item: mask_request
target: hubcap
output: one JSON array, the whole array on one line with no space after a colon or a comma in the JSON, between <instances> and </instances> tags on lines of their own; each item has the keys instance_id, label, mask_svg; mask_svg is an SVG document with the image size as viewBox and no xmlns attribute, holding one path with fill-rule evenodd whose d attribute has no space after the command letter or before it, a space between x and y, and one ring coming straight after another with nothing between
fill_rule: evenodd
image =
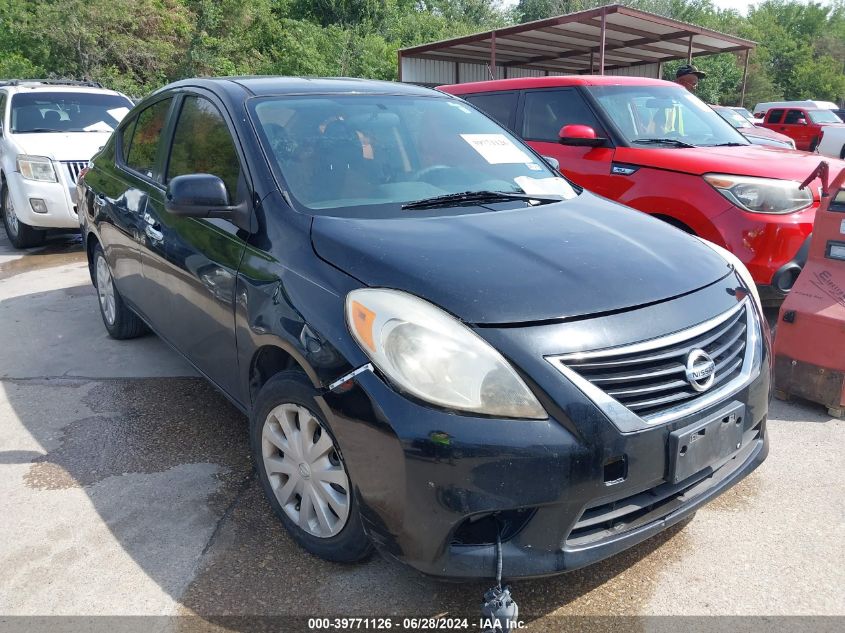
<instances>
[{"instance_id":1,"label":"hubcap","mask_svg":"<svg viewBox=\"0 0 845 633\"><path fill-rule=\"evenodd\" d=\"M349 481L333 441L314 415L306 408L286 402L272 410L266 419L262 431L262 449L263 465L276 498L288 517L307 533L320 538L329 538L339 533L347 523L350 502Z\"/></svg>"},{"instance_id":2,"label":"hubcap","mask_svg":"<svg viewBox=\"0 0 845 633\"><path fill-rule=\"evenodd\" d=\"M19 230L19 222L15 212L11 198L7 188L5 195L4 205L7 225L12 234L17 235Z\"/></svg>"},{"instance_id":3,"label":"hubcap","mask_svg":"<svg viewBox=\"0 0 845 633\"><path fill-rule=\"evenodd\" d=\"M108 325L114 325L116 315L115 294L112 277L104 257L101 255L97 257L96 272L97 288L101 309L104 317Z\"/></svg>"}]
</instances>

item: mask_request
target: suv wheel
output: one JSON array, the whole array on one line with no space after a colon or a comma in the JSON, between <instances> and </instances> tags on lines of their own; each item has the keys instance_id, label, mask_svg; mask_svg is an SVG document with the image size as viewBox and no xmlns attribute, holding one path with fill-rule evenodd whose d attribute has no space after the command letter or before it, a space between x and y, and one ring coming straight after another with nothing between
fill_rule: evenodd
<instances>
[{"instance_id":1,"label":"suv wheel","mask_svg":"<svg viewBox=\"0 0 845 633\"><path fill-rule=\"evenodd\" d=\"M147 329L143 321L130 309L125 304L114 284L111 272L101 247L97 245L94 250L93 256L95 275L95 285L98 296L98 301L102 318L109 335L116 339L128 339L137 337L145 333Z\"/></svg>"},{"instance_id":2,"label":"suv wheel","mask_svg":"<svg viewBox=\"0 0 845 633\"><path fill-rule=\"evenodd\" d=\"M315 398L317 393L306 376L300 371L293 370L279 373L270 379L261 390L255 404L250 426L252 453L262 487L273 510L297 543L312 554L334 562L356 562L370 555L372 546L364 530L348 473L338 446L321 414Z\"/></svg>"},{"instance_id":3,"label":"suv wheel","mask_svg":"<svg viewBox=\"0 0 845 633\"><path fill-rule=\"evenodd\" d=\"M10 195L8 186L4 184L0 193L0 211L2 211L3 221L6 233L10 241L15 248L20 249L34 247L43 244L45 237L45 231L37 229L25 224L18 219Z\"/></svg>"}]
</instances>

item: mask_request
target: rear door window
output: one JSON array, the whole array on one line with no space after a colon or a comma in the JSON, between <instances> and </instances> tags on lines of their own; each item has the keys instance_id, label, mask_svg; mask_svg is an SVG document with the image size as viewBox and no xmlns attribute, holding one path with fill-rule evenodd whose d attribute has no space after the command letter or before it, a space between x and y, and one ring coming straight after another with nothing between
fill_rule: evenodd
<instances>
[{"instance_id":1,"label":"rear door window","mask_svg":"<svg viewBox=\"0 0 845 633\"><path fill-rule=\"evenodd\" d=\"M199 173L211 174L217 176L225 183L230 200L235 199L240 171L240 164L233 140L225 121L216 107L207 99L195 96L188 96L184 99L175 129L167 173L167 181L176 176Z\"/></svg>"},{"instance_id":2,"label":"rear door window","mask_svg":"<svg viewBox=\"0 0 845 633\"><path fill-rule=\"evenodd\" d=\"M589 126L596 131L597 136L606 136L603 131L598 120L577 90L573 88L557 90L529 91L525 94L522 135L527 140L558 142L560 129L566 125L577 124Z\"/></svg>"},{"instance_id":3,"label":"rear door window","mask_svg":"<svg viewBox=\"0 0 845 633\"><path fill-rule=\"evenodd\" d=\"M153 178L157 154L162 131L165 125L172 98L167 98L146 108L139 113L134 128L129 149L125 160L126 166L148 178Z\"/></svg>"},{"instance_id":4,"label":"rear door window","mask_svg":"<svg viewBox=\"0 0 845 633\"><path fill-rule=\"evenodd\" d=\"M783 109L774 109L769 112L768 121L770 123L779 123L783 115L784 111Z\"/></svg>"},{"instance_id":5,"label":"rear door window","mask_svg":"<svg viewBox=\"0 0 845 633\"><path fill-rule=\"evenodd\" d=\"M784 124L797 124L800 119L806 119L804 112L800 110L789 110L786 115L786 117L784 120Z\"/></svg>"},{"instance_id":6,"label":"rear door window","mask_svg":"<svg viewBox=\"0 0 845 633\"><path fill-rule=\"evenodd\" d=\"M464 96L465 100L481 110L500 124L511 129L513 128L513 117L517 107L518 97L518 92L504 92L500 93L487 93Z\"/></svg>"}]
</instances>

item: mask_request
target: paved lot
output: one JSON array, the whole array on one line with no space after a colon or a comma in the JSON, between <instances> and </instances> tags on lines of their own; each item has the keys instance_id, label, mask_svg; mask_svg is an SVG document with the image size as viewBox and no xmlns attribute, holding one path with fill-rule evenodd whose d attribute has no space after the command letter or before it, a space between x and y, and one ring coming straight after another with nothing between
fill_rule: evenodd
<instances>
[{"instance_id":1,"label":"paved lot","mask_svg":"<svg viewBox=\"0 0 845 633\"><path fill-rule=\"evenodd\" d=\"M106 338L77 236L60 237L22 257L14 253L0 237L0 617L22 615L200 615L204 620L163 620L154 629L195 628L231 615L422 615L475 613L485 584L442 585L378 556L357 567L333 565L308 556L291 542L263 499L251 471L244 418L153 335L122 343ZM829 418L820 406L774 402L769 425L772 449L768 461L753 475L684 524L604 563L554 579L517 583L514 591L530 630L555 630L555 615L845 615L845 423Z\"/></svg>"}]
</instances>

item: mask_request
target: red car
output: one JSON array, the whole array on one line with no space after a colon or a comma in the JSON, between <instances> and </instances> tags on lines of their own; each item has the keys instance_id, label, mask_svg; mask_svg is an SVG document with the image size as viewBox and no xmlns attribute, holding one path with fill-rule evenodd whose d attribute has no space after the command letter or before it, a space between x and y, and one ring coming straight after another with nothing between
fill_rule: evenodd
<instances>
[{"instance_id":1,"label":"red car","mask_svg":"<svg viewBox=\"0 0 845 633\"><path fill-rule=\"evenodd\" d=\"M788 136L794 140L797 149L811 152L815 150L822 136L824 128L831 125L841 127L845 125L832 110L824 109L794 108L774 108L767 111L761 126Z\"/></svg>"},{"instance_id":2,"label":"red car","mask_svg":"<svg viewBox=\"0 0 845 633\"><path fill-rule=\"evenodd\" d=\"M806 258L816 208L819 203L819 183L800 191L799 184L815 169L820 158L804 152L753 145L703 102L677 84L655 79L609 76L562 76L503 80L442 86L440 90L460 96L524 138L538 153L559 160L561 172L575 183L601 195L660 218L684 230L727 248L746 264L765 297L780 298L790 289Z\"/></svg>"}]
</instances>

